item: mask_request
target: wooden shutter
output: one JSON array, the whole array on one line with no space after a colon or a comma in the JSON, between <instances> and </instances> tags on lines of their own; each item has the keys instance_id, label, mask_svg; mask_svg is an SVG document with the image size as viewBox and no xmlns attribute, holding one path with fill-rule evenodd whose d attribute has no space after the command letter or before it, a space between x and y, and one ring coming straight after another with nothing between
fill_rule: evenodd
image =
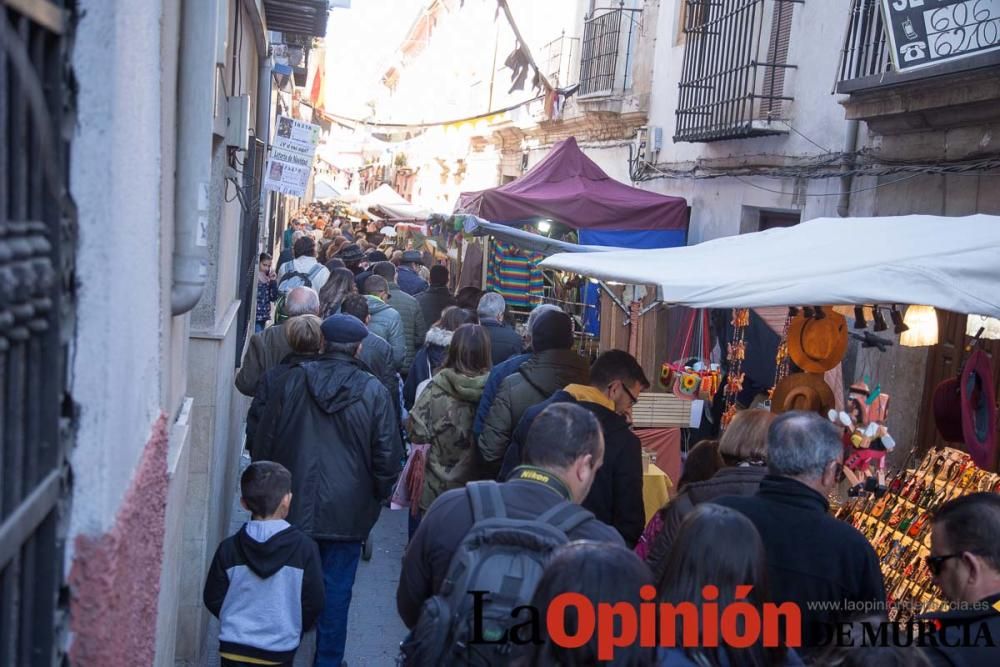
<instances>
[{"instance_id":1,"label":"wooden shutter","mask_svg":"<svg viewBox=\"0 0 1000 667\"><path fill-rule=\"evenodd\" d=\"M767 120L782 118L783 100L770 98L785 96L785 67L779 66L787 64L787 60L792 23L794 3L787 0L774 0L771 17L771 29L764 64L758 65L762 70L757 76L763 75L762 86L756 93L762 97L758 110L758 119Z\"/></svg>"}]
</instances>

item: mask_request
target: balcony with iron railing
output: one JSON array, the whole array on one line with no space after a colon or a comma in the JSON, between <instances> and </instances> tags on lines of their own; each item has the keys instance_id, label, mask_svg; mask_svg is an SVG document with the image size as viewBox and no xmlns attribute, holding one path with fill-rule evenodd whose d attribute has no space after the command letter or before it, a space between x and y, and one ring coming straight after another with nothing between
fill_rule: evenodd
<instances>
[{"instance_id":1,"label":"balcony with iron railing","mask_svg":"<svg viewBox=\"0 0 1000 667\"><path fill-rule=\"evenodd\" d=\"M994 49L1000 48L1000 3L970 4L967 0L928 5L917 17L926 24L917 28L932 33L934 24L942 25L948 31L936 33L934 40L922 40L922 48L942 52L955 58L908 70L898 71L893 63L889 35L881 0L851 0L846 33L839 64L836 93L851 94L992 67L1000 66L1000 50L988 50L961 58L955 57L953 36L966 45L983 40L992 41ZM986 9L981 29L978 24L970 23ZM903 58L909 45L900 44ZM960 5L973 7L967 14Z\"/></svg>"},{"instance_id":2,"label":"balcony with iron railing","mask_svg":"<svg viewBox=\"0 0 1000 667\"><path fill-rule=\"evenodd\" d=\"M570 37L563 33L563 34L542 47L541 55L544 63L544 73L548 81L557 88L565 88L578 82L578 71L574 66L575 59L579 57L581 39L577 37Z\"/></svg>"},{"instance_id":3,"label":"balcony with iron railing","mask_svg":"<svg viewBox=\"0 0 1000 667\"><path fill-rule=\"evenodd\" d=\"M788 62L789 47L794 7L802 0L685 0L684 25L685 40L684 59L679 89L674 140L680 142L707 142L787 133L788 104L792 99L787 73L797 67Z\"/></svg>"},{"instance_id":4,"label":"balcony with iron railing","mask_svg":"<svg viewBox=\"0 0 1000 667\"><path fill-rule=\"evenodd\" d=\"M625 96L632 85L632 72L635 47L638 40L642 8L629 8L621 1L617 7L598 9L584 20L584 33L581 45L580 86L578 97L582 100Z\"/></svg>"},{"instance_id":5,"label":"balcony with iron railing","mask_svg":"<svg viewBox=\"0 0 1000 667\"><path fill-rule=\"evenodd\" d=\"M874 134L898 134L922 129L941 128L1000 118L1000 1L942 0L935 4L892 6L888 25L882 0L851 0L835 91L848 96L843 102L849 119L865 120ZM893 58L893 42L898 50Z\"/></svg>"}]
</instances>

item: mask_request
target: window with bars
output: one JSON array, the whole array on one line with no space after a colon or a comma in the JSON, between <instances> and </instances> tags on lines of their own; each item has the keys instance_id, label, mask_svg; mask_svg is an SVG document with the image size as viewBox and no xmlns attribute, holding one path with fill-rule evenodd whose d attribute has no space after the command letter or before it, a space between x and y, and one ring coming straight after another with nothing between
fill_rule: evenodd
<instances>
[{"instance_id":1,"label":"window with bars","mask_svg":"<svg viewBox=\"0 0 1000 667\"><path fill-rule=\"evenodd\" d=\"M595 10L593 15L585 19L583 39L581 45L580 85L579 94L580 98L622 95L631 87L633 52L638 38L642 9L625 7L622 1L617 8Z\"/></svg>"},{"instance_id":2,"label":"window with bars","mask_svg":"<svg viewBox=\"0 0 1000 667\"><path fill-rule=\"evenodd\" d=\"M796 67L787 61L795 8L805 0L682 0L688 4L684 13L685 53L679 92L675 141L704 142L784 133L788 129L780 121L786 119L787 103L792 100L786 78L788 70Z\"/></svg>"},{"instance_id":3,"label":"window with bars","mask_svg":"<svg viewBox=\"0 0 1000 667\"><path fill-rule=\"evenodd\" d=\"M49 666L59 663L58 648L64 644L66 610L60 606L66 517L69 494L68 450L72 404L66 393L66 344L72 325L73 248L75 241L75 210L67 192L67 153L64 117L71 109L67 52L72 21L70 0L48 0L44 2L0 3L0 665Z\"/></svg>"}]
</instances>

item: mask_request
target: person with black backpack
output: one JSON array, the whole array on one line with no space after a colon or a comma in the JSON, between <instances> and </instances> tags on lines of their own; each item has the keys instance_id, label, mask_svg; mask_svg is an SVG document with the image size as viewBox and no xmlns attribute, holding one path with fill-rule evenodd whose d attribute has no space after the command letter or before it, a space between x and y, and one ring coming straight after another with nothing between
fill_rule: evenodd
<instances>
[{"instance_id":1,"label":"person with black backpack","mask_svg":"<svg viewBox=\"0 0 1000 667\"><path fill-rule=\"evenodd\" d=\"M411 632L401 648L405 665L497 665L510 663L514 644L508 641L511 627L526 620L510 614L515 608L529 603L551 553L562 544L581 539L623 546L621 535L581 506L603 461L604 445L601 428L592 412L570 402L550 405L533 422L523 449L523 465L514 470L507 482L471 482L464 488L445 492L433 503L407 547L397 591L397 611Z\"/></svg>"},{"instance_id":2,"label":"person with black backpack","mask_svg":"<svg viewBox=\"0 0 1000 667\"><path fill-rule=\"evenodd\" d=\"M278 273L279 311L280 313L281 296L287 295L290 290L301 286L310 287L319 293L330 276L330 271L316 260L316 241L311 235L307 234L295 240L293 248L294 259L279 266Z\"/></svg>"}]
</instances>

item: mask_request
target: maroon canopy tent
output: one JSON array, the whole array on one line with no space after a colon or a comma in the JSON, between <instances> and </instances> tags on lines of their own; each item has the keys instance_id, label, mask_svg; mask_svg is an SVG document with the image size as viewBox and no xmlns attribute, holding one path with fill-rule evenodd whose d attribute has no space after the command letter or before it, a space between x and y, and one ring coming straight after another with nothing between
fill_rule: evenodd
<instances>
[{"instance_id":1,"label":"maroon canopy tent","mask_svg":"<svg viewBox=\"0 0 1000 667\"><path fill-rule=\"evenodd\" d=\"M575 138L571 137L555 145L545 158L520 178L505 185L490 189L461 194L456 212L473 214L490 221L508 224L532 222L542 218L550 218L575 229L589 231L586 241L582 233L580 243L650 248L684 245L687 225L687 202L682 198L667 196L635 188L612 179L578 148ZM631 241L638 241L635 232L661 232L643 240L642 244L624 243L618 233L625 232ZM617 232L603 239L602 232Z\"/></svg>"},{"instance_id":2,"label":"maroon canopy tent","mask_svg":"<svg viewBox=\"0 0 1000 667\"><path fill-rule=\"evenodd\" d=\"M549 218L578 230L579 244L639 249L686 246L688 210L686 201L682 198L667 196L635 188L610 178L601 168L581 151L574 138L570 137L554 146L545 158L520 178L500 187L462 194L455 212L475 215L488 221L511 226L518 226ZM586 329L595 335L599 330L599 311L595 306L587 309L584 319ZM588 284L584 300L593 306L597 305L597 287Z\"/></svg>"}]
</instances>

